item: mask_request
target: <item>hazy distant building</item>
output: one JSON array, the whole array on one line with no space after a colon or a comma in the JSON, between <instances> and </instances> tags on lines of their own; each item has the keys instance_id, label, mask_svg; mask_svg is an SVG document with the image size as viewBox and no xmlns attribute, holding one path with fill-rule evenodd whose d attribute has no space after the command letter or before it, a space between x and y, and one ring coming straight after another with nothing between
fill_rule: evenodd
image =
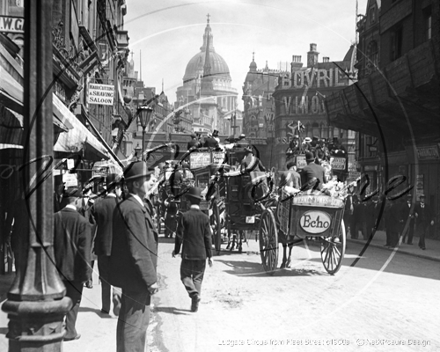
<instances>
[{"instance_id":1,"label":"hazy distant building","mask_svg":"<svg viewBox=\"0 0 440 352\"><path fill-rule=\"evenodd\" d=\"M232 81L227 63L214 49L212 31L209 22L209 15L203 38L203 43L199 53L198 53L188 62L183 79L183 85L177 88L175 109L187 105L188 110L185 112L193 118L193 131L200 132L209 132L215 129L219 130L220 134L226 134L225 129L228 123L224 123L224 118L228 119L235 111L238 91L230 85Z\"/></svg>"}]
</instances>

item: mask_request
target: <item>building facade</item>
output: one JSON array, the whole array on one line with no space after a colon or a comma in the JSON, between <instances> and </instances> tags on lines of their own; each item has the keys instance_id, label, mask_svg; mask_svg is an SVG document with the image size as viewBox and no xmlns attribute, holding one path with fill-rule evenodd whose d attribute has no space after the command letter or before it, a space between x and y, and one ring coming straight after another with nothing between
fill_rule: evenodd
<instances>
[{"instance_id":1,"label":"building facade","mask_svg":"<svg viewBox=\"0 0 440 352\"><path fill-rule=\"evenodd\" d=\"M370 183L370 192L377 189L383 193L389 188L389 183L396 175L405 181L390 193L394 194L408 188L413 189L417 197L424 193L426 201L433 209L437 220L435 226L431 228L431 237L438 237L440 204L440 189L438 181L440 174L440 154L439 147L440 123L438 117L440 113L439 87L440 51L439 5L438 1L385 0L380 2L380 12L375 13L368 10L379 3L371 0L368 4L366 16L358 24L360 42L368 40L367 27L364 23L372 23L370 16L375 16L379 24L379 34L376 38L378 50L378 62L377 69L369 71L367 61L359 61L359 70L364 73L358 83L326 98L330 123L341 128L349 128L360 132L359 159L363 174L368 176Z\"/></svg>"},{"instance_id":2,"label":"building facade","mask_svg":"<svg viewBox=\"0 0 440 352\"><path fill-rule=\"evenodd\" d=\"M249 141L258 148L263 163L269 167L274 166L273 144L275 136L274 128L275 106L272 95L278 83L279 77L284 75L288 72L277 69L269 69L267 61L264 69L258 69L254 56L253 56L243 87L243 94L242 98L244 103L243 122L243 132Z\"/></svg>"},{"instance_id":3,"label":"building facade","mask_svg":"<svg viewBox=\"0 0 440 352\"><path fill-rule=\"evenodd\" d=\"M112 124L118 109L123 102L120 93L120 77L125 65L128 52L128 34L123 29L126 6L124 0L113 1L109 0L65 0L52 2L52 58L53 82L52 88L54 144L53 155L58 168L52 172L52 176L61 175L63 180L67 176L82 188L92 175L94 163L110 159L110 164L116 157L110 147L113 143ZM0 164L16 166L23 162L23 158L27 131L24 130L24 63L23 59L24 35L24 1L0 0L0 13L2 20L0 33ZM1 247L5 248L6 235L13 234L12 218L4 216L11 213L11 207L14 202L5 202L6 199L15 200L20 193L19 174L15 171L0 183L0 219L8 219L0 223L0 237ZM105 85L111 98L101 100L106 104L92 103L90 96L90 84ZM70 163L60 163L65 157L71 160L78 171L72 174L60 169L71 168ZM2 255L0 273L11 268L5 269Z\"/></svg>"},{"instance_id":4,"label":"building facade","mask_svg":"<svg viewBox=\"0 0 440 352\"><path fill-rule=\"evenodd\" d=\"M293 135L298 133L296 128L299 121L305 128L302 137L311 137L315 136L329 140L336 138L345 146L349 155L349 166L354 163L355 135L353 131L336 127L327 121L325 100L326 96L351 84L356 80L356 73L353 66L353 47L352 45L342 61L330 61L329 57L324 57L321 63L318 59L317 44L310 44L310 50L307 55L307 65L303 67L300 56L294 54L291 65L291 71L282 74L272 95L274 107L274 123L273 158L276 162L274 166L281 170L285 169L286 159L286 151Z\"/></svg>"}]
</instances>

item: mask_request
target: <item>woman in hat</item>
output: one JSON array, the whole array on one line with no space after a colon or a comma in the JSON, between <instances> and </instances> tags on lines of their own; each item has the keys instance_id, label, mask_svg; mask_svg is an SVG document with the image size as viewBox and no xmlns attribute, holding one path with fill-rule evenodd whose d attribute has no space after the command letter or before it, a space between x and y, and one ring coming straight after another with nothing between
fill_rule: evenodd
<instances>
[{"instance_id":1,"label":"woman in hat","mask_svg":"<svg viewBox=\"0 0 440 352\"><path fill-rule=\"evenodd\" d=\"M175 248L172 253L173 258L177 254L179 254L182 246L182 251L181 255L182 259L180 270L181 280L191 299L191 312L197 312L200 300L202 283L206 266L206 260L208 257L208 264L212 267L212 255L211 251L212 245L212 236L209 217L201 211L199 205L202 199L202 188L190 187L184 197L191 203L190 210L182 214L181 218L178 225L175 242Z\"/></svg>"}]
</instances>

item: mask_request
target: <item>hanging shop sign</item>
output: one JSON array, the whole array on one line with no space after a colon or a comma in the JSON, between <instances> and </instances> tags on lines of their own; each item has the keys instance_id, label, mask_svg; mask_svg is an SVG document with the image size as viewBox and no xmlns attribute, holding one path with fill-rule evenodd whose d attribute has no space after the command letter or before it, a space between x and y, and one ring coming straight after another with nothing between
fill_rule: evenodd
<instances>
[{"instance_id":1,"label":"hanging shop sign","mask_svg":"<svg viewBox=\"0 0 440 352\"><path fill-rule=\"evenodd\" d=\"M9 33L24 33L24 18L20 17L10 16L0 16L0 32Z\"/></svg>"},{"instance_id":2,"label":"hanging shop sign","mask_svg":"<svg viewBox=\"0 0 440 352\"><path fill-rule=\"evenodd\" d=\"M89 84L88 99L88 103L91 104L104 105L108 105L112 106L114 98L114 85L93 84Z\"/></svg>"},{"instance_id":3,"label":"hanging shop sign","mask_svg":"<svg viewBox=\"0 0 440 352\"><path fill-rule=\"evenodd\" d=\"M421 147L417 148L418 159L420 160L431 159L440 159L439 151L437 146L435 145L431 146Z\"/></svg>"}]
</instances>

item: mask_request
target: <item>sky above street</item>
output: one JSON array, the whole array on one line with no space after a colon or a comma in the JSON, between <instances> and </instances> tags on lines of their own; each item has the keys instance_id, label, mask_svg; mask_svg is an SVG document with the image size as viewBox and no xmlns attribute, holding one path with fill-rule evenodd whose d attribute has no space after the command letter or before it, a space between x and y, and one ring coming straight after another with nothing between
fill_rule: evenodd
<instances>
[{"instance_id":1,"label":"sky above street","mask_svg":"<svg viewBox=\"0 0 440 352\"><path fill-rule=\"evenodd\" d=\"M300 55L305 65L311 42L316 44L320 63L325 55L332 61L338 61L343 59L350 46L355 40L356 0L209 0L205 1L189 0L127 0L127 13L124 26L130 38L130 49L133 53L135 64L135 70L140 71L140 57L142 66L142 78L146 86L156 88L157 93L161 92L163 79L165 92L170 102L176 101L176 89L182 85L186 66L192 57L199 53L203 42L203 36L209 13L215 51L223 57L228 64L232 80L232 86L237 89L239 96L239 108L242 108L242 87L252 59L253 51L258 70L264 68L267 60L268 68L275 69L284 68L292 59L292 55ZM365 14L367 0L358 0L358 14Z\"/></svg>"}]
</instances>

